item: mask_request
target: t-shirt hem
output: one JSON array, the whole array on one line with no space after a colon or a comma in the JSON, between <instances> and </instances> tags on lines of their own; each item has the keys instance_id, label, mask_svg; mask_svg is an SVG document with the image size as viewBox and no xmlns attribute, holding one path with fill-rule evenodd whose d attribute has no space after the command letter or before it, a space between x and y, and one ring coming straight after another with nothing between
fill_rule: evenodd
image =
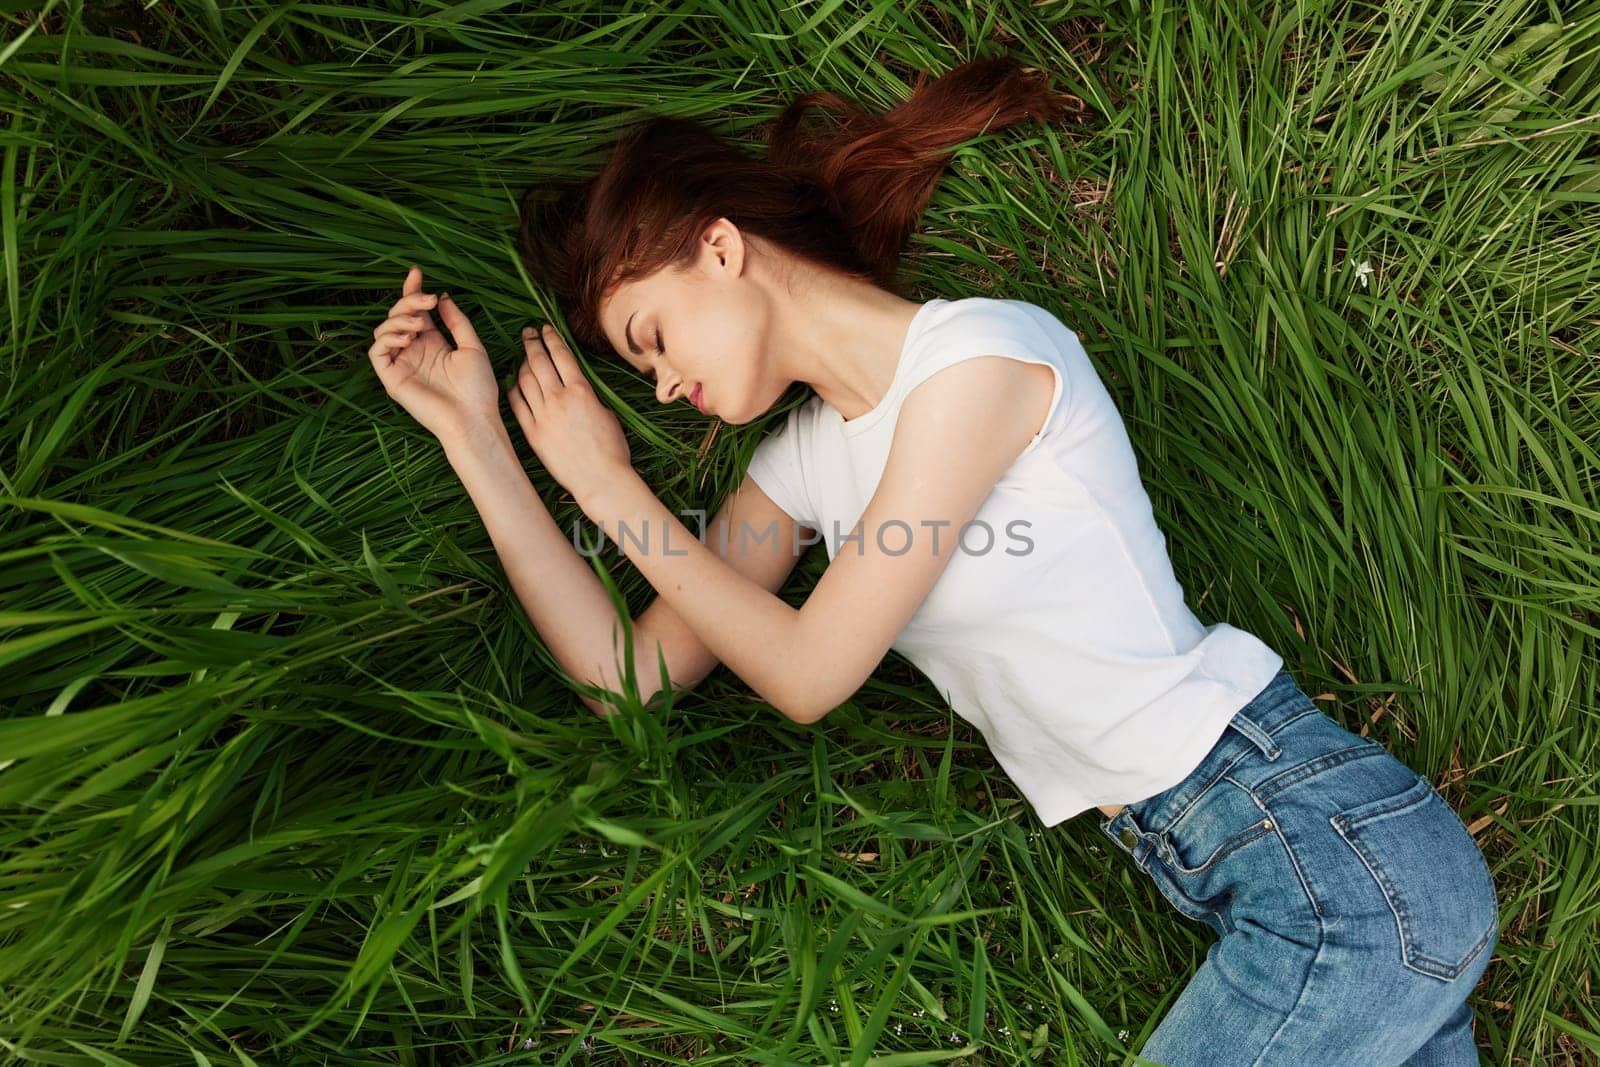
<instances>
[{"instance_id":1,"label":"t-shirt hem","mask_svg":"<svg viewBox=\"0 0 1600 1067\"><path fill-rule=\"evenodd\" d=\"M1087 811L1095 810L1098 818L1104 818L1097 807L1136 803L1169 789L1181 782L1198 767L1221 739L1234 715L1248 705L1270 682L1282 667L1282 658L1268 646L1262 645L1271 653L1259 662L1272 666L1258 682L1253 674L1244 680L1237 682L1204 676L1218 686L1215 696L1198 718L1206 724L1204 729L1197 729L1180 752L1180 757L1169 756L1180 769L1148 777L1140 785L1124 791L1138 794L1132 797L1079 797L1034 802L1035 813L1045 827L1054 826Z\"/></svg>"}]
</instances>

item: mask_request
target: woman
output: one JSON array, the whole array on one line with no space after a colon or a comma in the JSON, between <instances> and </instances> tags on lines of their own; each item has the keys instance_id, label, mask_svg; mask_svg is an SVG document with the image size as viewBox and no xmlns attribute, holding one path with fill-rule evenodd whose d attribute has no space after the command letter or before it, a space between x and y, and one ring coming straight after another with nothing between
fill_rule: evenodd
<instances>
[{"instance_id":1,"label":"woman","mask_svg":"<svg viewBox=\"0 0 1600 1067\"><path fill-rule=\"evenodd\" d=\"M693 122L657 118L630 131L594 180L524 197L519 249L532 277L562 298L577 338L653 379L661 402L684 401L722 421L742 425L772 409L796 380L815 391L758 450L703 541L662 505L633 471L624 434L553 327L524 331L525 359L506 397L539 460L660 592L636 621L632 665L620 664L610 597L532 492L498 412L498 388L483 346L457 304L425 293L415 267L369 353L389 393L438 436L477 506L532 622L598 714L631 666L649 700L662 670L682 690L723 662L776 708L799 722L815 722L855 691L892 646L918 665L983 736L1046 826L1097 806L1102 830L1185 916L1207 923L1220 938L1141 1051L1145 1059L1168 1064L1476 1064L1467 997L1490 960L1498 923L1492 878L1470 834L1436 790L1377 743L1349 733L1314 705L1259 638L1222 622L1204 628L1183 602L1120 418L1075 334L1037 305L986 297L910 302L891 290L897 258L953 147L986 129L1060 117L1061 102L1012 60L978 60L928 83L882 117L823 93L796 99L773 127L768 161L754 161ZM806 547L821 537L831 562L800 610L775 595ZM814 103L841 113L840 129L807 132L799 118ZM453 350L427 314L433 308L455 339Z\"/></svg>"}]
</instances>

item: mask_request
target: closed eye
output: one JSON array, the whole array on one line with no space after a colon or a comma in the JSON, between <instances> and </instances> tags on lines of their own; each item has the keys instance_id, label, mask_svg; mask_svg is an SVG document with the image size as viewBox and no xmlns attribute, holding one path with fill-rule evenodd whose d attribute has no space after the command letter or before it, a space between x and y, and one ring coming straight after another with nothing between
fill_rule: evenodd
<instances>
[{"instance_id":1,"label":"closed eye","mask_svg":"<svg viewBox=\"0 0 1600 1067\"><path fill-rule=\"evenodd\" d=\"M664 346L660 329L658 328L655 335L655 346L658 354L664 354ZM652 385L656 384L658 379L656 368L652 367L648 371L648 376Z\"/></svg>"}]
</instances>

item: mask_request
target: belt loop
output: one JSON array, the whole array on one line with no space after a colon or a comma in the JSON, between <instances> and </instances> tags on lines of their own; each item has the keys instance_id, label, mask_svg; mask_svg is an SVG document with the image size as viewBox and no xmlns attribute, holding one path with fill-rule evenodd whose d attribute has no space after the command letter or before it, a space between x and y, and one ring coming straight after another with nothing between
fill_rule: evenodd
<instances>
[{"instance_id":1,"label":"belt loop","mask_svg":"<svg viewBox=\"0 0 1600 1067\"><path fill-rule=\"evenodd\" d=\"M1264 755L1268 761L1275 760L1281 752L1280 748L1265 730L1241 710L1234 715L1229 725L1249 739Z\"/></svg>"},{"instance_id":2,"label":"belt loop","mask_svg":"<svg viewBox=\"0 0 1600 1067\"><path fill-rule=\"evenodd\" d=\"M1102 827L1107 836L1118 843L1121 848L1132 856L1137 866L1142 870L1147 870L1151 853L1156 852L1167 855L1170 851L1163 835L1145 830L1139 823L1130 807L1125 807L1118 815L1103 822Z\"/></svg>"}]
</instances>

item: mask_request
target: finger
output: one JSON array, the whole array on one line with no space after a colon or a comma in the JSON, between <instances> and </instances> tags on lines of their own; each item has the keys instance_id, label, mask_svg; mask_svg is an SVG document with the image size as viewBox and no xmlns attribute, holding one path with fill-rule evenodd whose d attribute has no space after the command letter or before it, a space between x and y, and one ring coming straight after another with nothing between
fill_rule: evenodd
<instances>
[{"instance_id":1,"label":"finger","mask_svg":"<svg viewBox=\"0 0 1600 1067\"><path fill-rule=\"evenodd\" d=\"M588 383L581 368L555 326L546 322L540 328L540 334L554 366L558 372L563 385L570 386Z\"/></svg>"},{"instance_id":2,"label":"finger","mask_svg":"<svg viewBox=\"0 0 1600 1067\"><path fill-rule=\"evenodd\" d=\"M378 341L374 341L370 352L381 352L384 362L393 363L405 354L405 350L411 347L411 338L397 334L384 334Z\"/></svg>"},{"instance_id":3,"label":"finger","mask_svg":"<svg viewBox=\"0 0 1600 1067\"><path fill-rule=\"evenodd\" d=\"M507 389L508 403L517 422L526 437L531 439L534 422L531 410L519 388L514 384Z\"/></svg>"},{"instance_id":4,"label":"finger","mask_svg":"<svg viewBox=\"0 0 1600 1067\"><path fill-rule=\"evenodd\" d=\"M515 386L520 389L525 400L531 407L543 405L547 397L546 384L540 377L535 368L535 361L531 357L519 367ZM553 375L555 371L551 369L546 372ZM553 389L555 383L549 383Z\"/></svg>"},{"instance_id":5,"label":"finger","mask_svg":"<svg viewBox=\"0 0 1600 1067\"><path fill-rule=\"evenodd\" d=\"M390 316L413 312L422 312L434 306L436 299L435 294L419 293L413 293L402 297L389 310Z\"/></svg>"},{"instance_id":6,"label":"finger","mask_svg":"<svg viewBox=\"0 0 1600 1067\"><path fill-rule=\"evenodd\" d=\"M418 332L417 327L399 320L390 319L386 321L374 330L374 339L380 339L397 335L413 335Z\"/></svg>"},{"instance_id":7,"label":"finger","mask_svg":"<svg viewBox=\"0 0 1600 1067\"><path fill-rule=\"evenodd\" d=\"M420 311L422 316L421 334L436 330L433 320L426 312L427 308L434 306L436 299L432 294L426 294L421 292L422 278L421 268L413 265L408 272L402 286L403 296L391 308L389 313L392 317L405 311Z\"/></svg>"},{"instance_id":8,"label":"finger","mask_svg":"<svg viewBox=\"0 0 1600 1067\"><path fill-rule=\"evenodd\" d=\"M454 338L458 348L474 348L482 350L483 347L469 320L449 294L443 294L440 298L438 306L441 320Z\"/></svg>"},{"instance_id":9,"label":"finger","mask_svg":"<svg viewBox=\"0 0 1600 1067\"><path fill-rule=\"evenodd\" d=\"M421 314L402 314L392 316L375 328L374 335L397 328L418 332L423 332L427 321L426 316Z\"/></svg>"},{"instance_id":10,"label":"finger","mask_svg":"<svg viewBox=\"0 0 1600 1067\"><path fill-rule=\"evenodd\" d=\"M397 345L388 339L375 341L368 351L369 358L387 386L387 377L389 372L394 365L394 356L396 352L403 349L405 345Z\"/></svg>"},{"instance_id":11,"label":"finger","mask_svg":"<svg viewBox=\"0 0 1600 1067\"><path fill-rule=\"evenodd\" d=\"M561 376L554 366L550 353L538 333L530 327L523 330L523 342L527 358L524 364L524 372L536 379L543 395L548 396L564 386Z\"/></svg>"}]
</instances>

